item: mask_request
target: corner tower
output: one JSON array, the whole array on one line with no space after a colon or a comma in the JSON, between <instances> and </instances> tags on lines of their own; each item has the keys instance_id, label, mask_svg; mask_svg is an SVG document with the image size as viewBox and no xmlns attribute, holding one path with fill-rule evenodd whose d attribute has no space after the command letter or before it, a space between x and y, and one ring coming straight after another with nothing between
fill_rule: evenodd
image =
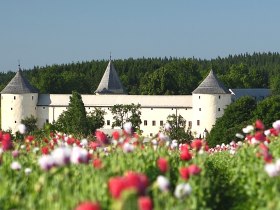
<instances>
[{"instance_id":1,"label":"corner tower","mask_svg":"<svg viewBox=\"0 0 280 210\"><path fill-rule=\"evenodd\" d=\"M37 118L37 113L36 108L38 97L38 90L31 85L28 81L23 75L20 67L19 70L13 78L8 84L1 92L1 124L2 130L10 130L14 133L18 130L18 126L21 122L21 120L32 115Z\"/></svg>"},{"instance_id":2,"label":"corner tower","mask_svg":"<svg viewBox=\"0 0 280 210\"><path fill-rule=\"evenodd\" d=\"M105 72L97 89L95 92L97 94L126 94L126 92L121 82L114 66L111 60L110 58L110 60L105 71Z\"/></svg>"},{"instance_id":3,"label":"corner tower","mask_svg":"<svg viewBox=\"0 0 280 210\"><path fill-rule=\"evenodd\" d=\"M215 124L217 118L221 117L224 113L224 108L231 103L231 93L217 77L213 70L211 70L207 77L203 80L201 84L192 92L193 110L193 126L192 130L195 132L197 136L204 136L205 129L209 132Z\"/></svg>"}]
</instances>

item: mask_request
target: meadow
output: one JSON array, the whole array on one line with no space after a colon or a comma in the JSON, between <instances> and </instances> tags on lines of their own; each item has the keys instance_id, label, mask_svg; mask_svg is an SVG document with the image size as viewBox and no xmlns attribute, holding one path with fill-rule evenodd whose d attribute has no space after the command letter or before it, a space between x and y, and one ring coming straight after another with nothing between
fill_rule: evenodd
<instances>
[{"instance_id":1,"label":"meadow","mask_svg":"<svg viewBox=\"0 0 280 210\"><path fill-rule=\"evenodd\" d=\"M23 209L62 210L66 209L87 210L110 209L118 210L135 209L143 210L160 209L268 209L280 209L280 178L280 140L278 136L280 129L280 121L276 121L271 128L266 128L261 121L257 120L253 125L249 125L242 130L230 144L224 144L209 148L204 139L195 139L189 144L181 144L177 141L169 138L169 124L154 139L147 139L133 132L129 123L125 124L123 132L114 132L112 136L107 136L99 130L93 136L86 139L79 139L72 136L60 133L47 133L43 135L33 136L25 134L25 127L21 124L21 134L16 137L7 132L0 132L1 147L0 152L0 209Z\"/></svg>"}]
</instances>

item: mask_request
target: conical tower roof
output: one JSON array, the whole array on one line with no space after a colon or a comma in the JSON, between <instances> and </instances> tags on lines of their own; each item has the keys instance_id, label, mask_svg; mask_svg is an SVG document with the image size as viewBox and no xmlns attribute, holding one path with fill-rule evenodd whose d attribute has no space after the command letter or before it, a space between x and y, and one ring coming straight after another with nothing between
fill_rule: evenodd
<instances>
[{"instance_id":1,"label":"conical tower roof","mask_svg":"<svg viewBox=\"0 0 280 210\"><path fill-rule=\"evenodd\" d=\"M13 78L8 84L1 92L1 94L16 94L33 93L38 93L39 91L31 85L27 79L23 76L21 69L19 69L19 70Z\"/></svg>"},{"instance_id":2,"label":"conical tower roof","mask_svg":"<svg viewBox=\"0 0 280 210\"><path fill-rule=\"evenodd\" d=\"M95 93L102 94L126 94L126 93L121 82L114 66L111 60L110 60L103 76Z\"/></svg>"},{"instance_id":3,"label":"conical tower roof","mask_svg":"<svg viewBox=\"0 0 280 210\"><path fill-rule=\"evenodd\" d=\"M230 94L230 92L224 85L217 77L213 70L211 69L210 73L208 75L201 83L192 93L197 94Z\"/></svg>"}]
</instances>

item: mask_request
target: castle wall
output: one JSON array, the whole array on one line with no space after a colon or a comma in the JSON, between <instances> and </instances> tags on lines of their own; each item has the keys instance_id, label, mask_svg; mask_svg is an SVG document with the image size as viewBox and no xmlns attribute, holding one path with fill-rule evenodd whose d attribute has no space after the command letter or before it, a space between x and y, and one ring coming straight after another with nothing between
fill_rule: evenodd
<instances>
[{"instance_id":1,"label":"castle wall","mask_svg":"<svg viewBox=\"0 0 280 210\"><path fill-rule=\"evenodd\" d=\"M21 122L21 120L32 115L36 118L37 116L36 106L38 99L38 94L36 93L30 93L26 94L2 94L1 97L1 124L2 130L10 130L14 133L18 130L18 126Z\"/></svg>"},{"instance_id":2,"label":"castle wall","mask_svg":"<svg viewBox=\"0 0 280 210\"><path fill-rule=\"evenodd\" d=\"M231 94L193 94L193 132L195 132L197 137L199 136L203 137L204 135L204 131L205 129L209 132L215 124L217 118L221 117L224 113L224 109L231 103Z\"/></svg>"}]
</instances>

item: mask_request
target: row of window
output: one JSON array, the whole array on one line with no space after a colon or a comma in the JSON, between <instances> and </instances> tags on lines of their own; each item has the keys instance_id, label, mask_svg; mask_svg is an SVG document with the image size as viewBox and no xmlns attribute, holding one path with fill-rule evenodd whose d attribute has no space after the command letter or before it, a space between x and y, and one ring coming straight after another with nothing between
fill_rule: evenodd
<instances>
[{"instance_id":1,"label":"row of window","mask_svg":"<svg viewBox=\"0 0 280 210\"><path fill-rule=\"evenodd\" d=\"M218 98L221 99L221 96L219 94ZM197 96L199 97L200 100L201 98L201 96Z\"/></svg>"},{"instance_id":2,"label":"row of window","mask_svg":"<svg viewBox=\"0 0 280 210\"><path fill-rule=\"evenodd\" d=\"M31 96L32 101L34 98L34 96ZM16 96L14 96L14 100L16 100ZM3 95L2 98L3 100Z\"/></svg>"},{"instance_id":3,"label":"row of window","mask_svg":"<svg viewBox=\"0 0 280 210\"><path fill-rule=\"evenodd\" d=\"M221 111L220 107L219 109L218 107L218 111ZM203 109L199 108L199 112L200 111Z\"/></svg>"}]
</instances>

